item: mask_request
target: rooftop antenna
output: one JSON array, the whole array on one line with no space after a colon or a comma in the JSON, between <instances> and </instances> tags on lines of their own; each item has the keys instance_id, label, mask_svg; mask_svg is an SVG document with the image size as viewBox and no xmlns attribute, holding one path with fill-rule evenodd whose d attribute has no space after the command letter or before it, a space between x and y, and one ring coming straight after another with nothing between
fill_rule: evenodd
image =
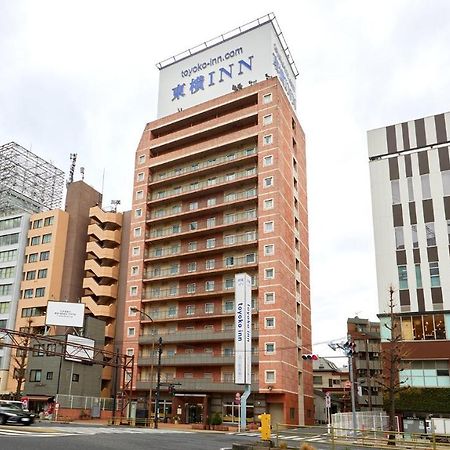
<instances>
[{"instance_id":1,"label":"rooftop antenna","mask_svg":"<svg viewBox=\"0 0 450 450\"><path fill-rule=\"evenodd\" d=\"M80 167L80 172L82 179L83 181L84 179L85 169L84 167Z\"/></svg>"},{"instance_id":2,"label":"rooftop antenna","mask_svg":"<svg viewBox=\"0 0 450 450\"><path fill-rule=\"evenodd\" d=\"M117 212L117 205L120 205L121 203L121 201L119 200L111 200L111 203L113 212Z\"/></svg>"},{"instance_id":3,"label":"rooftop antenna","mask_svg":"<svg viewBox=\"0 0 450 450\"><path fill-rule=\"evenodd\" d=\"M73 182L73 179L75 168L76 163L77 155L76 153L70 153L71 166L70 167L69 174L69 178L66 184L67 184L67 186Z\"/></svg>"}]
</instances>

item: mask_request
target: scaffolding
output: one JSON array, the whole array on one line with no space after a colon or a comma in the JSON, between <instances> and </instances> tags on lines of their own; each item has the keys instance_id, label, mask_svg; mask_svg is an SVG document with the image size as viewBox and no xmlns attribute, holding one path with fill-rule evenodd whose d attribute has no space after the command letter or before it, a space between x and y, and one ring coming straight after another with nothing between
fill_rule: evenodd
<instances>
[{"instance_id":1,"label":"scaffolding","mask_svg":"<svg viewBox=\"0 0 450 450\"><path fill-rule=\"evenodd\" d=\"M17 211L26 211L31 213L59 208L62 202L64 183L64 172L13 141L0 146L0 216L8 215Z\"/></svg>"}]
</instances>

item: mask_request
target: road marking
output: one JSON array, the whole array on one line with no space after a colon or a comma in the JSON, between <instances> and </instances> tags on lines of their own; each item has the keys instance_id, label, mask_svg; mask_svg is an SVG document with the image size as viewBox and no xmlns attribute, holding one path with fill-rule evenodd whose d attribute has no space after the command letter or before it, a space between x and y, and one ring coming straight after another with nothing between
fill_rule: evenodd
<instances>
[{"instance_id":1,"label":"road marking","mask_svg":"<svg viewBox=\"0 0 450 450\"><path fill-rule=\"evenodd\" d=\"M111 434L190 434L195 433L192 431L179 430L159 429L131 428L100 427L92 427L88 426L72 427L52 427L52 429L59 433L68 433L80 435Z\"/></svg>"}]
</instances>

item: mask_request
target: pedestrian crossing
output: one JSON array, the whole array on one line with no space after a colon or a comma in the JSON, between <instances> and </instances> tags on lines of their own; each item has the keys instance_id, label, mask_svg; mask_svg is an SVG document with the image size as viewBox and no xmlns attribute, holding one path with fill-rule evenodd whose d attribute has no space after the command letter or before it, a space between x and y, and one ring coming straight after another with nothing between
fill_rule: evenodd
<instances>
[{"instance_id":1,"label":"pedestrian crossing","mask_svg":"<svg viewBox=\"0 0 450 450\"><path fill-rule=\"evenodd\" d=\"M311 442L323 441L327 439L327 434L320 435L306 436L301 436L290 434L289 435L279 434L278 436L278 440L302 441ZM259 437L262 435L258 432L236 432L232 433L229 433L238 436ZM276 438L273 434L272 439Z\"/></svg>"},{"instance_id":2,"label":"pedestrian crossing","mask_svg":"<svg viewBox=\"0 0 450 450\"><path fill-rule=\"evenodd\" d=\"M99 427L81 426L77 427L65 426L56 426L40 431L34 431L32 427L26 431L18 427L0 428L0 436L33 437L58 437L84 435L109 434L188 434L194 432L182 430L157 429L110 427Z\"/></svg>"}]
</instances>

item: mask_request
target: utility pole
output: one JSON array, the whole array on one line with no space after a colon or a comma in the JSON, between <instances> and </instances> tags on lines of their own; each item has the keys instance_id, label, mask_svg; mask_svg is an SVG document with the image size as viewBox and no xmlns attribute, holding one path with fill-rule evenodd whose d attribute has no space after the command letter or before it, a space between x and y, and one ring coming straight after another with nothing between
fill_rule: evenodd
<instances>
[{"instance_id":1,"label":"utility pole","mask_svg":"<svg viewBox=\"0 0 450 450\"><path fill-rule=\"evenodd\" d=\"M369 348L369 339L366 334L365 345L365 349L366 371L366 375L368 394L368 407L369 411L372 411L372 404L371 383L370 367Z\"/></svg>"},{"instance_id":2,"label":"utility pole","mask_svg":"<svg viewBox=\"0 0 450 450\"><path fill-rule=\"evenodd\" d=\"M159 337L158 344L158 354L157 377L156 395L155 402L155 415L154 428L156 429L158 428L159 416L159 404L160 400L161 378L161 365L162 343L162 337Z\"/></svg>"}]
</instances>

